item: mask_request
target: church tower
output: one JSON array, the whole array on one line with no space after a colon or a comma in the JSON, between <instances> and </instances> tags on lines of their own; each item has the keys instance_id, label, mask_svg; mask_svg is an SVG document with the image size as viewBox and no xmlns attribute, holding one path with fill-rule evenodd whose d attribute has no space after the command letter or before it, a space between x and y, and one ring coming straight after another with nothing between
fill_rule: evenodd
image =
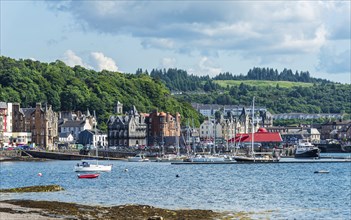
<instances>
[{"instance_id":1,"label":"church tower","mask_svg":"<svg viewBox=\"0 0 351 220\"><path fill-rule=\"evenodd\" d=\"M118 101L116 105L114 110L115 114L121 115L122 113L123 115L123 104Z\"/></svg>"}]
</instances>

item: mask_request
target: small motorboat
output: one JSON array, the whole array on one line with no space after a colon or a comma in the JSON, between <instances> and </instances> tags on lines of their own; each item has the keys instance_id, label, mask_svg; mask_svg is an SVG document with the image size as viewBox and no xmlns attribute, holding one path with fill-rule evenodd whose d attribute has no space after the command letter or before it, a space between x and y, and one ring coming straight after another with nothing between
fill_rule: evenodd
<instances>
[{"instance_id":1,"label":"small motorboat","mask_svg":"<svg viewBox=\"0 0 351 220\"><path fill-rule=\"evenodd\" d=\"M327 170L320 170L318 171L313 172L316 173L324 173L325 174L330 172Z\"/></svg>"},{"instance_id":2,"label":"small motorboat","mask_svg":"<svg viewBox=\"0 0 351 220\"><path fill-rule=\"evenodd\" d=\"M78 174L78 178L85 178L90 179L99 177L100 174Z\"/></svg>"}]
</instances>

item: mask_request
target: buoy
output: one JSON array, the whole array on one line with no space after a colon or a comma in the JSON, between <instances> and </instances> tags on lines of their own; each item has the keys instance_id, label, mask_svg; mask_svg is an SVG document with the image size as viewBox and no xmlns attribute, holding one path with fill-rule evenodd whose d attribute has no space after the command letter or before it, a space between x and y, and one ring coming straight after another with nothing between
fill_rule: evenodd
<instances>
[{"instance_id":1,"label":"buoy","mask_svg":"<svg viewBox=\"0 0 351 220\"><path fill-rule=\"evenodd\" d=\"M42 173L38 173L38 176L42 176Z\"/></svg>"},{"instance_id":2,"label":"buoy","mask_svg":"<svg viewBox=\"0 0 351 220\"><path fill-rule=\"evenodd\" d=\"M179 177L178 173L176 176L177 177Z\"/></svg>"}]
</instances>

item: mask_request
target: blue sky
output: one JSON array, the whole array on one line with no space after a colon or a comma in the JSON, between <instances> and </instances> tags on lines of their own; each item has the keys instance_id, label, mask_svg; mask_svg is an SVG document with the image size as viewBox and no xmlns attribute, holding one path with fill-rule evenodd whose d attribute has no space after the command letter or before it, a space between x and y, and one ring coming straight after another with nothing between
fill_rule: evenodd
<instances>
[{"instance_id":1,"label":"blue sky","mask_svg":"<svg viewBox=\"0 0 351 220\"><path fill-rule=\"evenodd\" d=\"M270 67L280 71L284 68L301 71L309 71L311 76L343 83L351 83L350 65L351 55L351 21L351 1L118 1L19 1L1 0L1 55L17 59L33 59L45 62L52 62L58 59L71 66L79 65L99 71L103 69L133 73L139 68L150 71L154 68L177 68L185 70L192 74L214 76L221 72L230 72L234 74L247 73L251 67Z\"/></svg>"}]
</instances>

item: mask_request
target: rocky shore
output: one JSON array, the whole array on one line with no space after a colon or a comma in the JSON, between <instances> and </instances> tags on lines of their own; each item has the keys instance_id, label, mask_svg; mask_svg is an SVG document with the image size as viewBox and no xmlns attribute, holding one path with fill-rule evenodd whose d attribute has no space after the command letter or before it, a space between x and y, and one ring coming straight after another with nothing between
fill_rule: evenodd
<instances>
[{"instance_id":1,"label":"rocky shore","mask_svg":"<svg viewBox=\"0 0 351 220\"><path fill-rule=\"evenodd\" d=\"M0 219L35 219L39 220L66 219L74 219L78 220L89 219L113 219L120 220L118 219L149 220L172 220L187 219L191 220L228 219L250 219L246 214L240 213L235 215L231 214L219 213L208 210L177 210L163 209L145 205L124 205L108 207L100 206L92 206L53 201L14 200L0 201Z\"/></svg>"}]
</instances>

